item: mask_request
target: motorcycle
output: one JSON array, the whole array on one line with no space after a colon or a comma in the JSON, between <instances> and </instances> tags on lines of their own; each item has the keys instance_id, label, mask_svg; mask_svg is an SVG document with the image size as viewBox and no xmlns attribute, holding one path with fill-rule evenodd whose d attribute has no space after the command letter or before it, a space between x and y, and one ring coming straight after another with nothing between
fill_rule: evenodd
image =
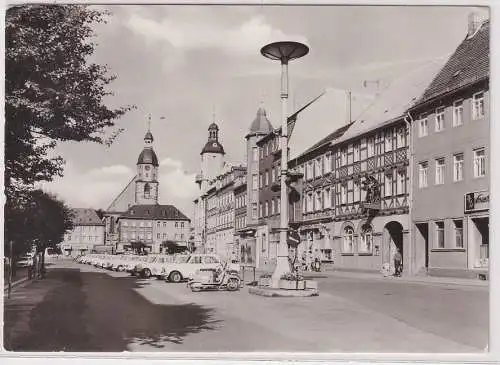
<instances>
[{"instance_id":1,"label":"motorcycle","mask_svg":"<svg viewBox=\"0 0 500 365\"><path fill-rule=\"evenodd\" d=\"M224 266L217 269L200 269L192 280L187 283L187 286L194 292L206 290L222 290L235 291L239 290L241 281L238 270L228 269L227 262Z\"/></svg>"}]
</instances>

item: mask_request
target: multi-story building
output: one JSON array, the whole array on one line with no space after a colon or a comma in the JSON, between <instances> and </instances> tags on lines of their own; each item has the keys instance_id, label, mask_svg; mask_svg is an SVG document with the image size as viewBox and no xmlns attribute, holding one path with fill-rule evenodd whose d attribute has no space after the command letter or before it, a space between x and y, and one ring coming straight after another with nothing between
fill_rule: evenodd
<instances>
[{"instance_id":1,"label":"multi-story building","mask_svg":"<svg viewBox=\"0 0 500 365\"><path fill-rule=\"evenodd\" d=\"M409 111L413 119L413 166L414 182L413 187L412 222L415 270L453 274L475 275L488 268L489 248L489 176L490 154L489 142L490 134L489 50L490 22L478 22L473 15L469 19L469 26L467 35L415 105Z\"/></svg>"},{"instance_id":2,"label":"multi-story building","mask_svg":"<svg viewBox=\"0 0 500 365\"><path fill-rule=\"evenodd\" d=\"M144 147L138 158L136 166L137 172L127 185L112 202L104 214L105 228L105 246L114 248L114 252L121 252L132 249L132 241L138 246L140 242L148 252L158 253L162 248L161 244L165 241L163 236L169 240L184 245L188 238L188 232L184 230L189 228L189 219L175 207L171 205L163 205L158 203L159 197L159 183L158 176L159 163L158 158L153 148L153 135L148 128L144 138ZM156 232L153 225L161 221L160 226L170 229L167 231ZM177 220L182 221L183 227L176 227L175 223L169 224Z\"/></svg>"},{"instance_id":3,"label":"multi-story building","mask_svg":"<svg viewBox=\"0 0 500 365\"><path fill-rule=\"evenodd\" d=\"M210 182L220 174L224 166L224 160L225 152L223 147L219 140L219 128L215 122L212 122L208 129L209 134L208 139L201 152L201 169L200 173L196 175L195 180L200 189L200 196L194 199L194 241L195 249L200 252L206 252L205 246L207 242L207 191L211 189Z\"/></svg>"},{"instance_id":4,"label":"multi-story building","mask_svg":"<svg viewBox=\"0 0 500 365\"><path fill-rule=\"evenodd\" d=\"M75 208L71 210L72 215L73 229L65 233L63 242L60 245L64 255L69 256L74 256L92 252L97 247L104 245L104 224L97 214L95 210L84 208Z\"/></svg>"},{"instance_id":5,"label":"multi-story building","mask_svg":"<svg viewBox=\"0 0 500 365\"><path fill-rule=\"evenodd\" d=\"M207 253L215 253L219 255L222 260L228 260L233 261L237 259L238 253L235 246L235 204L234 185L237 178L244 178L246 173L246 166L233 166L226 164L222 172L214 180L210 181L210 186L207 192L206 202L207 206L206 211L206 227L207 237L205 249Z\"/></svg>"},{"instance_id":6,"label":"multi-story building","mask_svg":"<svg viewBox=\"0 0 500 365\"><path fill-rule=\"evenodd\" d=\"M134 205L118 218L117 224L119 236L119 245L120 249L126 251L140 249L150 253L159 253L166 252L169 244L173 244L180 248L187 248L188 244L190 228L190 220L181 212L175 207L171 205L157 205Z\"/></svg>"},{"instance_id":7,"label":"multi-story building","mask_svg":"<svg viewBox=\"0 0 500 365\"><path fill-rule=\"evenodd\" d=\"M247 230L247 207L248 203L247 184L247 176L245 171L245 174L240 176L236 177L234 183L234 221L234 247L236 254L233 261L241 262L241 258L247 253L242 254L241 249L245 246L241 244L242 238L242 233Z\"/></svg>"}]
</instances>

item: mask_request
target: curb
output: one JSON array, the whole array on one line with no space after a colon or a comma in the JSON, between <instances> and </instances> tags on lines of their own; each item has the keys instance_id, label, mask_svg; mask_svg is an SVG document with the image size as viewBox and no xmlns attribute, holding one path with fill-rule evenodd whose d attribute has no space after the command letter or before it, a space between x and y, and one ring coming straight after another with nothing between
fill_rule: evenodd
<instances>
[{"instance_id":1,"label":"curb","mask_svg":"<svg viewBox=\"0 0 500 365\"><path fill-rule=\"evenodd\" d=\"M318 290L314 289L296 290L272 289L268 288L256 287L249 287L249 293L252 294L265 297L296 297L294 298L303 297L309 297L318 296L319 294Z\"/></svg>"},{"instance_id":2,"label":"curb","mask_svg":"<svg viewBox=\"0 0 500 365\"><path fill-rule=\"evenodd\" d=\"M27 281L31 280L26 277L15 281L11 284L11 289L13 289L18 286L19 286L24 283L29 282ZM4 293L8 291L8 285L4 285Z\"/></svg>"}]
</instances>

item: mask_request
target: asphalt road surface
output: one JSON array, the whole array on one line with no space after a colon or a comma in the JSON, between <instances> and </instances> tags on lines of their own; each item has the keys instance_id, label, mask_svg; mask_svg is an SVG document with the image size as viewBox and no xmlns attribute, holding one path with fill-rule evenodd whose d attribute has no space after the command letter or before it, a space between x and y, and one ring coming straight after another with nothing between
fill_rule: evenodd
<instances>
[{"instance_id":1,"label":"asphalt road surface","mask_svg":"<svg viewBox=\"0 0 500 365\"><path fill-rule=\"evenodd\" d=\"M170 284L156 279L144 280L135 278L123 273L114 273L67 261L50 268L47 278L15 289L11 299L5 301L4 348L13 351L103 351L110 352L133 351L222 351L367 352L482 352L488 341L488 291L486 287L467 287L455 285L426 285L389 281L319 276L315 279L320 282L320 296L312 298L268 298L251 295L246 288L234 293L224 292L193 293L183 284Z\"/></svg>"}]
</instances>

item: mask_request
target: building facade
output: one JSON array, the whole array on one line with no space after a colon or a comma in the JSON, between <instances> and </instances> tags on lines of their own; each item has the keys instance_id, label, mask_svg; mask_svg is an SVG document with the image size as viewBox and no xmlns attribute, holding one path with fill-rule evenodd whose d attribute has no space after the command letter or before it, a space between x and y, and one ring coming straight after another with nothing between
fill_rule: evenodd
<instances>
[{"instance_id":1,"label":"building facade","mask_svg":"<svg viewBox=\"0 0 500 365\"><path fill-rule=\"evenodd\" d=\"M118 218L117 227L119 235L119 239L118 252L134 251L137 248L143 248L144 251L150 253L162 253L167 252L168 245L172 244L180 248L187 248L188 244L190 229L190 220L181 212L175 207L171 205L134 205Z\"/></svg>"},{"instance_id":2,"label":"building facade","mask_svg":"<svg viewBox=\"0 0 500 365\"><path fill-rule=\"evenodd\" d=\"M234 188L236 179L245 177L246 171L246 166L234 166L226 165L220 175L210 182L210 187L206 198L207 204L206 218L207 233L206 252L218 254L222 260L236 261L238 253L235 243L235 197Z\"/></svg>"},{"instance_id":3,"label":"building facade","mask_svg":"<svg viewBox=\"0 0 500 365\"><path fill-rule=\"evenodd\" d=\"M172 241L179 245L186 245L189 233L184 230L189 229L190 223L188 218L176 208L170 205L159 205L159 163L158 158L153 148L153 133L148 129L144 137L144 146L137 160L136 167L136 174L112 202L104 214L105 230L104 242L106 247L113 247L113 252L122 252L132 250L132 243L137 246L142 244L147 252L158 253L162 250L165 241ZM183 228L174 226L176 220L182 221ZM156 229L159 222L160 228Z\"/></svg>"},{"instance_id":4,"label":"building facade","mask_svg":"<svg viewBox=\"0 0 500 365\"><path fill-rule=\"evenodd\" d=\"M235 178L234 187L234 216L235 214L234 223L234 245L235 253L234 261L238 262L242 262L242 257L246 256L244 251L242 254L242 248L245 246L241 244L243 240L242 235L247 229L247 209L248 205L247 182L247 175L245 170L245 174Z\"/></svg>"},{"instance_id":5,"label":"building facade","mask_svg":"<svg viewBox=\"0 0 500 365\"><path fill-rule=\"evenodd\" d=\"M489 257L489 222L490 150L489 146L490 134L489 49L489 21L478 23L472 16L469 20L468 34L416 104L409 110L413 120L413 152L414 156L413 173L415 177L413 187L412 223L415 267L420 271L446 273L456 275L472 276L487 270Z\"/></svg>"},{"instance_id":6,"label":"building facade","mask_svg":"<svg viewBox=\"0 0 500 365\"><path fill-rule=\"evenodd\" d=\"M105 225L93 209L81 208L75 208L71 209L73 225L73 229L65 233L63 242L60 245L62 251L65 256L75 256L87 253L93 252L96 247L105 245L104 234Z\"/></svg>"},{"instance_id":7,"label":"building facade","mask_svg":"<svg viewBox=\"0 0 500 365\"><path fill-rule=\"evenodd\" d=\"M208 237L207 224L207 212L208 208L207 201L208 196L207 192L213 188L210 184L221 172L224 166L224 160L225 152L223 147L219 140L219 126L214 122L208 127L208 139L201 151L200 173L196 175L195 180L199 187L200 191L200 196L193 200L194 206L194 242L195 250L199 252L208 252L206 246Z\"/></svg>"}]
</instances>

